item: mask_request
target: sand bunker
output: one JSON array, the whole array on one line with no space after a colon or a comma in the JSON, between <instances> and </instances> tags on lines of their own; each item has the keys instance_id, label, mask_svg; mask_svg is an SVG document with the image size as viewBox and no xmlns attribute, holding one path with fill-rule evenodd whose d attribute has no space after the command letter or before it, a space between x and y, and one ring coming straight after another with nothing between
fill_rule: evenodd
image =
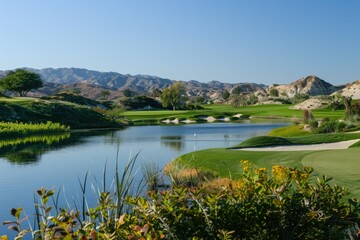
<instances>
[{"instance_id":1,"label":"sand bunker","mask_svg":"<svg viewBox=\"0 0 360 240\"><path fill-rule=\"evenodd\" d=\"M267 147L251 148L247 148L237 149L235 150L250 151L293 151L324 150L347 149L350 146L355 143L359 141L359 139L354 139L356 140L351 140L339 142L329 143L318 144L302 145L279 146Z\"/></svg>"}]
</instances>

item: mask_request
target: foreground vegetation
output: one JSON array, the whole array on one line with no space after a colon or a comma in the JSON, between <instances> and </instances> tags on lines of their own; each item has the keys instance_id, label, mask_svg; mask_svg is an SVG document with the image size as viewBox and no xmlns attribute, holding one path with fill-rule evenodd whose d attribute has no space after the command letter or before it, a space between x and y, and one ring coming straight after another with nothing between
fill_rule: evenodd
<instances>
[{"instance_id":1,"label":"foreground vegetation","mask_svg":"<svg viewBox=\"0 0 360 240\"><path fill-rule=\"evenodd\" d=\"M102 189L98 193L98 205L87 208L85 196L79 206L80 210L61 208L58 204L59 195L55 195L54 190L41 189L37 190L36 211L36 225L31 229L26 226L26 216L22 216L23 209L19 208L10 210L15 220L3 222L17 233L17 239L21 239L25 236L30 234L35 239L223 239L351 239L357 236L357 226L360 222L360 205L357 199L351 199L346 203L343 198L348 194L345 188L330 184L330 180L324 176L315 179L312 174L314 169L307 167L303 170L276 165L270 169L262 168L256 168L247 160L239 161L243 169L243 174L236 180L216 178L211 182L202 180L202 184L189 186L174 181L171 189L160 191L156 190L148 192L148 196L129 196L129 189L134 184L132 174L134 161L130 163L120 175L117 169L114 179L114 188L108 188L104 182ZM86 178L80 185L84 197L86 189ZM4 235L0 239L5 240L9 238ZM52 198L54 204L50 204Z\"/></svg>"}]
</instances>

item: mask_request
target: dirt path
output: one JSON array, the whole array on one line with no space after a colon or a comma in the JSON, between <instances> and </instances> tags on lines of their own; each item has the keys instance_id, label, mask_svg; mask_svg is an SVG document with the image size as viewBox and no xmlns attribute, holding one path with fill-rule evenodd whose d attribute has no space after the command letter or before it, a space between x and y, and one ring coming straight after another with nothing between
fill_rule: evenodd
<instances>
[{"instance_id":1,"label":"dirt path","mask_svg":"<svg viewBox=\"0 0 360 240\"><path fill-rule=\"evenodd\" d=\"M359 139L354 139L356 140L351 140L339 142L329 143L318 144L302 145L279 146L268 147L248 148L237 149L235 150L250 151L297 151L318 150L327 150L342 149L346 149L353 144L359 141Z\"/></svg>"}]
</instances>

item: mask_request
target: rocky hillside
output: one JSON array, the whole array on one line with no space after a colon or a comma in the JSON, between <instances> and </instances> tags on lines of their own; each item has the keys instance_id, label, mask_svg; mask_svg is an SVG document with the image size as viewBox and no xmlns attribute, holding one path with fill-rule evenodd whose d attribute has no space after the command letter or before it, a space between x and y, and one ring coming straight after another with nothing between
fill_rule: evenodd
<instances>
[{"instance_id":1,"label":"rocky hillside","mask_svg":"<svg viewBox=\"0 0 360 240\"><path fill-rule=\"evenodd\" d=\"M346 85L344 88L336 92L337 93L341 94L343 96L348 97L352 97L354 99L360 99L360 80L358 80L354 82Z\"/></svg>"},{"instance_id":2,"label":"rocky hillside","mask_svg":"<svg viewBox=\"0 0 360 240\"><path fill-rule=\"evenodd\" d=\"M327 82L321 79L316 76L308 76L297 80L287 85L274 85L269 87L269 89L273 87L278 90L280 96L286 96L291 98L295 96L297 94L306 94L310 96L324 95L328 95L342 88L343 87L338 87L334 86Z\"/></svg>"}]
</instances>

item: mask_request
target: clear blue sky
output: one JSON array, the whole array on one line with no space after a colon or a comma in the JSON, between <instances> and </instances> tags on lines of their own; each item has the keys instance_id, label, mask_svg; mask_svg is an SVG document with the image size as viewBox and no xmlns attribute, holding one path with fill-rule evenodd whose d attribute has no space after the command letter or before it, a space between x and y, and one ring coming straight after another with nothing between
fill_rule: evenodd
<instances>
[{"instance_id":1,"label":"clear blue sky","mask_svg":"<svg viewBox=\"0 0 360 240\"><path fill-rule=\"evenodd\" d=\"M288 83L307 75L316 75L333 84L340 84L360 79L360 1L354 0L215 0L53 0L1 0L0 5L0 70L6 70L21 67L43 68L78 67L101 71L114 71L125 74L148 74L178 80L198 80L204 82L215 80L227 82Z\"/></svg>"}]
</instances>

